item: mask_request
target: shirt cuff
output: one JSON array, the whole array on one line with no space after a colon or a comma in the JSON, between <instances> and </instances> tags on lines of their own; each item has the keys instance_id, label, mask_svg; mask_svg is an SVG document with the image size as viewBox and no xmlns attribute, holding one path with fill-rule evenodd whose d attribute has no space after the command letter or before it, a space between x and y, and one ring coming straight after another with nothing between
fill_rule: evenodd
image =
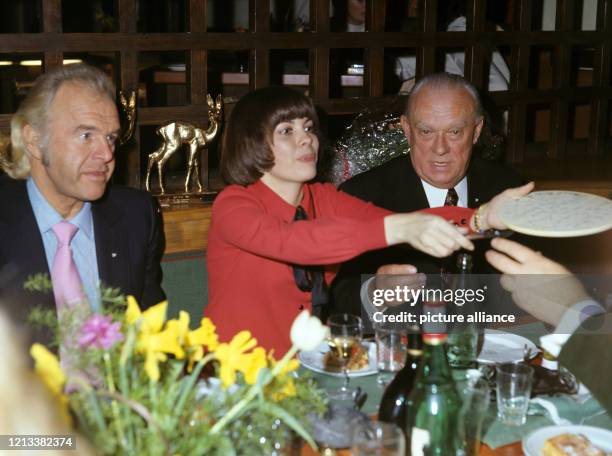
<instances>
[{"instance_id":1,"label":"shirt cuff","mask_svg":"<svg viewBox=\"0 0 612 456\"><path fill-rule=\"evenodd\" d=\"M540 343L541 347L553 356L558 357L564 345L570 337L580 326L584 321L590 317L604 312L604 309L595 301L591 299L587 299L579 302L570 307L563 315L559 323L552 334L540 337Z\"/></svg>"}]
</instances>

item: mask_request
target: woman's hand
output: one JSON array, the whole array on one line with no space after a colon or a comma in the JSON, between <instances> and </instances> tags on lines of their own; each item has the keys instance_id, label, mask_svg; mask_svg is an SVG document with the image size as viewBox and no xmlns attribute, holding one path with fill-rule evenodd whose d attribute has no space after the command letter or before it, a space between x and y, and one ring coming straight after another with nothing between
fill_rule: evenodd
<instances>
[{"instance_id":1,"label":"woman's hand","mask_svg":"<svg viewBox=\"0 0 612 456\"><path fill-rule=\"evenodd\" d=\"M391 245L402 243L407 243L416 249L435 257L445 257L462 248L473 251L474 245L464 235L467 230L455 226L441 217L435 215L422 213L412 213L410 214L396 214L385 217L384 224L387 243Z\"/></svg>"},{"instance_id":2,"label":"woman's hand","mask_svg":"<svg viewBox=\"0 0 612 456\"><path fill-rule=\"evenodd\" d=\"M473 230L478 232L477 227L481 230L496 229L508 229L507 225L500 219L498 214L501 206L510 200L522 197L530 193L534 187L534 183L532 182L519 187L508 189L497 195L489 202L479 208L480 214L480 226L476 227L474 223L474 217L472 217L471 224Z\"/></svg>"}]
</instances>

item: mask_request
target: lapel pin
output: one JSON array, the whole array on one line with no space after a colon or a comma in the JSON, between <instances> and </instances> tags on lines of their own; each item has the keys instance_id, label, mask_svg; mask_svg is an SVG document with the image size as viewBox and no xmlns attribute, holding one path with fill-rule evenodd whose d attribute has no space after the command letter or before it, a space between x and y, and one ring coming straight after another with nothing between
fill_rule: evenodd
<instances>
[{"instance_id":1,"label":"lapel pin","mask_svg":"<svg viewBox=\"0 0 612 456\"><path fill-rule=\"evenodd\" d=\"M112 252L111 255L112 258L116 258L117 257L117 253L116 252Z\"/></svg>"}]
</instances>

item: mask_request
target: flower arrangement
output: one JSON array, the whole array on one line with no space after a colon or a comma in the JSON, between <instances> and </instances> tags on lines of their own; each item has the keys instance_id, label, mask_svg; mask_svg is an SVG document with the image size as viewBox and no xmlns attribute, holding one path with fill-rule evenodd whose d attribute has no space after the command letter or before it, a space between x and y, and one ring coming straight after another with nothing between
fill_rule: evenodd
<instances>
[{"instance_id":1,"label":"flower arrangement","mask_svg":"<svg viewBox=\"0 0 612 456\"><path fill-rule=\"evenodd\" d=\"M128 297L126 306L108 314L92 314L76 321L70 313L60 318L59 328L68 327L76 331L68 338L62 333L61 361L43 345L35 344L30 348L36 370L55 396L66 420L73 419L78 430L90 439L100 454L194 455L275 454L290 446L296 435L315 447L306 425L309 414L322 414L325 409L323 395L308 376L296 375L299 362L293 358L297 351L314 349L326 336L326 327L305 311L297 317L291 329L292 348L280 361L260 347L248 331L238 332L229 343L219 343L213 321L203 317L196 329L190 329L189 315L181 310L177 319L166 319L167 301L142 311L133 297Z\"/></svg>"}]
</instances>

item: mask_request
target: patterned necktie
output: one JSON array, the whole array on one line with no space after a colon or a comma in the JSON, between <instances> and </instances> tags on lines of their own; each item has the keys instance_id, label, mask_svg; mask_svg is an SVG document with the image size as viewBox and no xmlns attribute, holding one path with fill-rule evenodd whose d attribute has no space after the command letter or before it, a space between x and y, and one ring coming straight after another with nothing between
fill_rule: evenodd
<instances>
[{"instance_id":1,"label":"patterned necktie","mask_svg":"<svg viewBox=\"0 0 612 456\"><path fill-rule=\"evenodd\" d=\"M328 302L328 292L324 277L323 266L304 266L292 265L296 286L302 291L311 291L312 295L312 314L320 318L322 317L323 309ZM300 206L297 206L294 221L306 220L308 218L304 209Z\"/></svg>"},{"instance_id":2,"label":"patterned necktie","mask_svg":"<svg viewBox=\"0 0 612 456\"><path fill-rule=\"evenodd\" d=\"M459 198L457 193L455 189L453 188L449 188L445 199L444 206L457 206Z\"/></svg>"},{"instance_id":3,"label":"patterned necktie","mask_svg":"<svg viewBox=\"0 0 612 456\"><path fill-rule=\"evenodd\" d=\"M56 304L58 310L65 306L69 307L79 303L84 302L83 285L73 259L70 247L70 243L77 231L78 227L66 221L62 221L51 227L58 240L58 244L51 271L51 276Z\"/></svg>"}]
</instances>

